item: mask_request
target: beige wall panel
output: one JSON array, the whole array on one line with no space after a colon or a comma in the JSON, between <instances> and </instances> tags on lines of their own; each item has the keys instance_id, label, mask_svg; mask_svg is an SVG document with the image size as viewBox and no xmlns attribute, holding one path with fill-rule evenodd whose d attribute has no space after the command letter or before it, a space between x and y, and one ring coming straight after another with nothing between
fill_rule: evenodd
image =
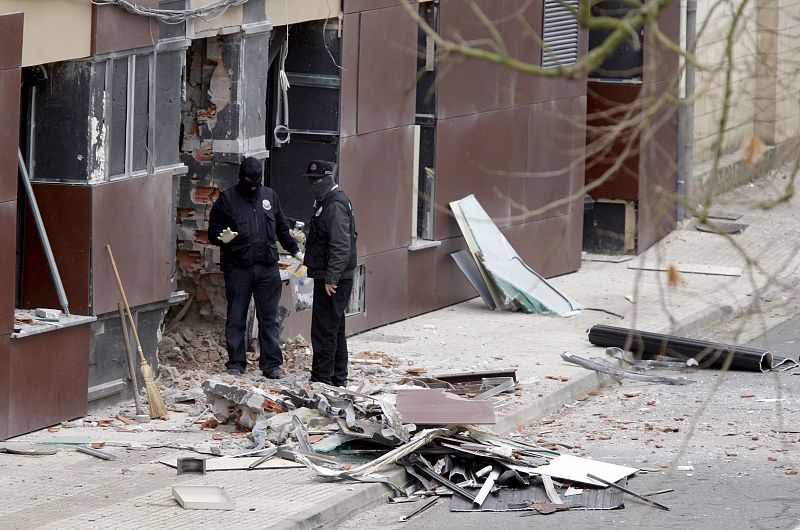
<instances>
[{"instance_id":1,"label":"beige wall panel","mask_svg":"<svg viewBox=\"0 0 800 530\"><path fill-rule=\"evenodd\" d=\"M267 17L275 27L284 25L288 23L292 24L314 20L318 20L338 17L341 7L341 0L266 0L266 13Z\"/></svg>"},{"instance_id":2,"label":"beige wall panel","mask_svg":"<svg viewBox=\"0 0 800 530\"><path fill-rule=\"evenodd\" d=\"M27 66L87 57L91 52L92 18L93 4L87 0L0 0L0 14L24 12L22 66Z\"/></svg>"},{"instance_id":3,"label":"beige wall panel","mask_svg":"<svg viewBox=\"0 0 800 530\"><path fill-rule=\"evenodd\" d=\"M227 9L222 16L216 17L217 16L209 17L208 21L198 19L194 19L193 23L193 30L195 35L207 33L212 34L216 34L220 29L225 28L241 26L243 19L243 10L242 6L235 6ZM191 7L194 9L204 7L212 3L214 0L191 0Z\"/></svg>"},{"instance_id":4,"label":"beige wall panel","mask_svg":"<svg viewBox=\"0 0 800 530\"><path fill-rule=\"evenodd\" d=\"M775 139L778 143L800 136L800 69L797 64L797 58L800 53L800 27L797 23L800 12L800 0L779 0L779 7L780 16L778 29L777 56L776 114Z\"/></svg>"},{"instance_id":5,"label":"beige wall panel","mask_svg":"<svg viewBox=\"0 0 800 530\"><path fill-rule=\"evenodd\" d=\"M733 89L729 114L723 144L723 155L735 152L741 147L742 143L754 133L756 116L755 98L756 88L755 76L756 68L756 37L755 10L753 6L748 6L734 40L734 67L731 81ZM715 142L718 136L725 91L725 69L711 72L697 71L696 80L696 91L698 95L695 108L695 143L694 160L697 167L713 159ZM697 56L702 64L717 67L724 64L728 31L733 21L731 8L719 5L712 11L715 2L711 0L700 0L698 4L697 23L698 30L703 27L706 18L711 17L704 32L697 36Z\"/></svg>"}]
</instances>

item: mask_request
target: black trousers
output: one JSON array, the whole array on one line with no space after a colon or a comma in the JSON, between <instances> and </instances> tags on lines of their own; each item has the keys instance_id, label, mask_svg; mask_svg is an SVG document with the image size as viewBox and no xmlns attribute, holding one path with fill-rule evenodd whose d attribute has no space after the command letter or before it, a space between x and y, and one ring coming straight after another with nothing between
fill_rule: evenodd
<instances>
[{"instance_id":1,"label":"black trousers","mask_svg":"<svg viewBox=\"0 0 800 530\"><path fill-rule=\"evenodd\" d=\"M229 359L226 368L238 368L244 371L246 367L246 350L247 316L250 299L254 298L259 327L259 338L260 350L259 369L269 372L280 366L283 360L279 342L279 325L276 319L276 315L282 288L279 270L276 264L256 264L250 267L227 264L224 268L224 274L227 304L227 318L225 330L227 351Z\"/></svg>"},{"instance_id":2,"label":"black trousers","mask_svg":"<svg viewBox=\"0 0 800 530\"><path fill-rule=\"evenodd\" d=\"M331 296L326 293L324 279L314 279L311 332L311 340L313 352L311 380L339 386L346 386L348 373L348 353L345 335L345 313L353 285L353 279L343 279L339 280L336 292Z\"/></svg>"}]
</instances>

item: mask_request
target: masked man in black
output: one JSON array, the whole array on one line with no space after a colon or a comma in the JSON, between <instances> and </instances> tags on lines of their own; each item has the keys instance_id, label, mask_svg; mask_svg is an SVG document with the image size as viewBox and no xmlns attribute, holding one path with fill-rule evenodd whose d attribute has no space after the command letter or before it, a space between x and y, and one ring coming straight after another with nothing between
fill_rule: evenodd
<instances>
[{"instance_id":1,"label":"masked man in black","mask_svg":"<svg viewBox=\"0 0 800 530\"><path fill-rule=\"evenodd\" d=\"M221 246L221 264L224 274L227 304L227 318L225 331L228 356L226 365L228 374L241 375L246 371L246 345L247 316L250 299L254 297L259 326L260 359L259 367L267 378L279 378L285 375L281 367L283 360L279 340L279 326L276 317L282 286L278 265L277 239L285 249L302 261L303 257L297 243L291 235L277 195L274 190L261 184L263 171L261 161L247 156L239 167L239 183L223 192L213 205L210 215L208 233L210 243Z\"/></svg>"},{"instance_id":2,"label":"masked man in black","mask_svg":"<svg viewBox=\"0 0 800 530\"><path fill-rule=\"evenodd\" d=\"M304 264L308 267L308 276L314 279L311 333L313 354L311 380L344 387L347 383L348 367L348 354L345 336L345 314L353 284L354 270L357 264L356 243L357 236L352 207L348 198L334 181L335 164L325 161L313 161L309 165L304 176L308 178L315 197L314 209L309 226Z\"/></svg>"}]
</instances>

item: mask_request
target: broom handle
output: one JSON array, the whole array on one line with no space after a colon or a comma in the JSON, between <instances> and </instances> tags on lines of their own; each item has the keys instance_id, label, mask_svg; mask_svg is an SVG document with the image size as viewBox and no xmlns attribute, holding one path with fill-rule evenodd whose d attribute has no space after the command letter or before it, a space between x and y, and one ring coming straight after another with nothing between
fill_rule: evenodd
<instances>
[{"instance_id":1,"label":"broom handle","mask_svg":"<svg viewBox=\"0 0 800 530\"><path fill-rule=\"evenodd\" d=\"M112 252L110 245L106 245L106 249L109 256L118 287L133 331L137 346L138 353L142 362L146 362L143 352L138 334L137 328L133 320L121 280Z\"/></svg>"}]
</instances>

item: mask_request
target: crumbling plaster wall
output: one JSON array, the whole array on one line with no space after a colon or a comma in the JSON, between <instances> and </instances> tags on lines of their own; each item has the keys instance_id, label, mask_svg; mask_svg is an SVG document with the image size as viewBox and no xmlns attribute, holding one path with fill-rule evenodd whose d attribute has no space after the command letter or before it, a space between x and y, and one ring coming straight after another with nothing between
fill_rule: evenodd
<instances>
[{"instance_id":1,"label":"crumbling plaster wall","mask_svg":"<svg viewBox=\"0 0 800 530\"><path fill-rule=\"evenodd\" d=\"M196 40L187 53L182 115L181 160L188 168L187 174L181 177L178 193L177 230L177 268L180 288L193 294L204 316L225 316L224 281L219 267L220 248L208 242L208 221L211 208L221 192L236 183L238 176L238 165L243 156L267 157L264 147L267 57L269 31L247 35L239 33Z\"/></svg>"}]
</instances>

